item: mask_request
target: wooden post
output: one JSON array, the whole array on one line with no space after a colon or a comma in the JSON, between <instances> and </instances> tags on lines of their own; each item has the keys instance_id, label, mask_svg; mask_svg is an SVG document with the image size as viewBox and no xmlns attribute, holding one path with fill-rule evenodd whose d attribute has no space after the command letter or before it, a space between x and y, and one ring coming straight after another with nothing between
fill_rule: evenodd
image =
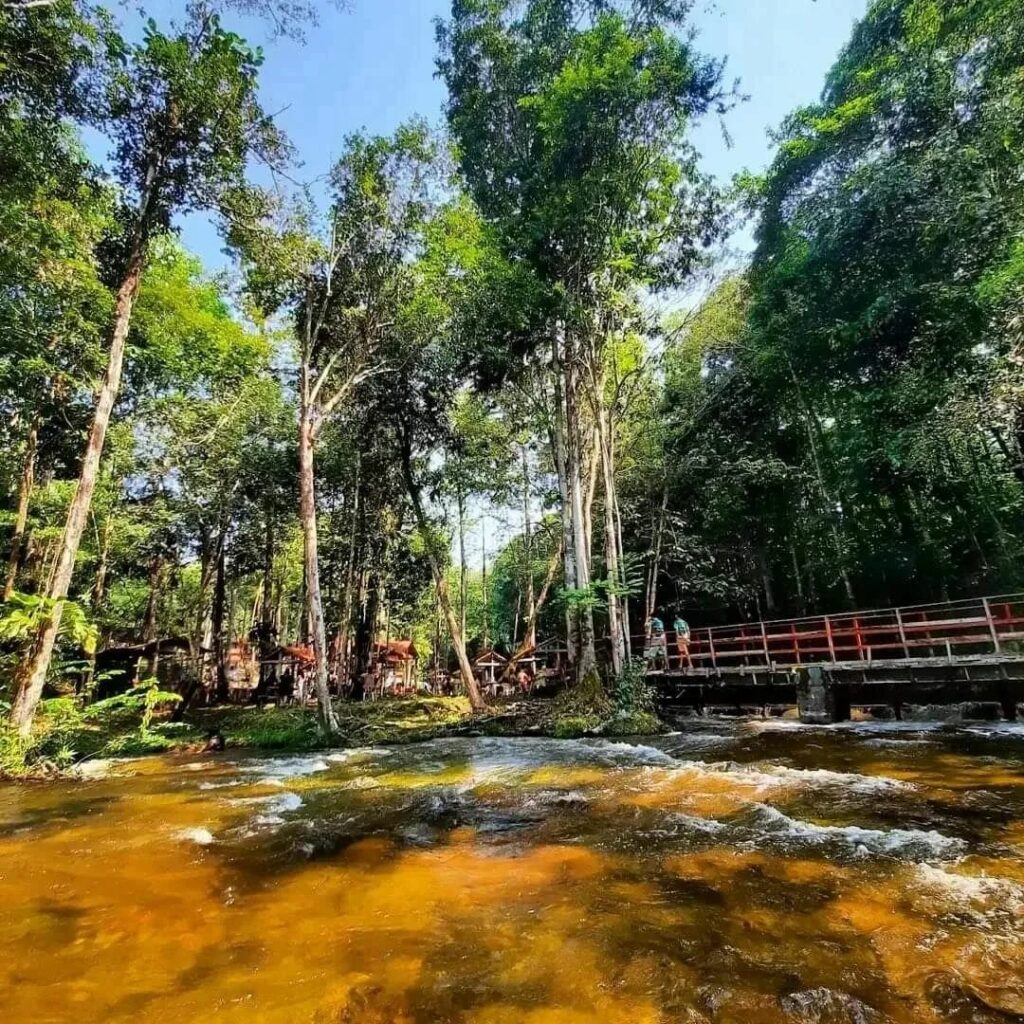
<instances>
[{"instance_id":1,"label":"wooden post","mask_svg":"<svg viewBox=\"0 0 1024 1024\"><path fill-rule=\"evenodd\" d=\"M713 640L712 632L710 627L708 627L708 636L709 650L713 669L717 670L717 663Z\"/></svg>"},{"instance_id":2,"label":"wooden post","mask_svg":"<svg viewBox=\"0 0 1024 1024\"><path fill-rule=\"evenodd\" d=\"M899 608L895 609L896 618L899 634L905 657L909 660L910 654L905 631L901 612Z\"/></svg>"},{"instance_id":3,"label":"wooden post","mask_svg":"<svg viewBox=\"0 0 1024 1024\"><path fill-rule=\"evenodd\" d=\"M993 646L994 653L999 654L1001 650L998 634L992 614L991 608L987 598L983 598L982 602Z\"/></svg>"},{"instance_id":4,"label":"wooden post","mask_svg":"<svg viewBox=\"0 0 1024 1024\"><path fill-rule=\"evenodd\" d=\"M771 669L771 659L767 639L766 628L763 620L760 625L761 627L762 642L766 668L770 671Z\"/></svg>"},{"instance_id":5,"label":"wooden post","mask_svg":"<svg viewBox=\"0 0 1024 1024\"><path fill-rule=\"evenodd\" d=\"M831 661L835 664L837 661L830 617L827 614L824 618L827 639Z\"/></svg>"}]
</instances>

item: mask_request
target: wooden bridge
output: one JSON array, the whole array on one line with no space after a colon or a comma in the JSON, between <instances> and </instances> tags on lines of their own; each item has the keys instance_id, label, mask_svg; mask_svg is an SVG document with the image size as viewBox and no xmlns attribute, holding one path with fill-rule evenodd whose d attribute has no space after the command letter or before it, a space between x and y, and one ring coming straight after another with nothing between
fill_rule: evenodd
<instances>
[{"instance_id":1,"label":"wooden bridge","mask_svg":"<svg viewBox=\"0 0 1024 1024\"><path fill-rule=\"evenodd\" d=\"M653 657L649 673L666 705L743 707L799 704L804 717L839 719L849 717L850 706L890 706L899 718L904 704L948 704L971 703L997 705L1008 719L1017 717L1017 701L1024 698L1024 593L930 604L692 629L689 643L678 644L671 631L667 638L667 658ZM644 642L640 637L634 649L639 650Z\"/></svg>"}]
</instances>

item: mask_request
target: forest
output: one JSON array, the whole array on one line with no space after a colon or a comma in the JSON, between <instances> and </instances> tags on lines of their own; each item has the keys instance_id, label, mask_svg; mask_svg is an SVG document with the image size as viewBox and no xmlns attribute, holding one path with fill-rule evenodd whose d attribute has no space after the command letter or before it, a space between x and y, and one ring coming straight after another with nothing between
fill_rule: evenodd
<instances>
[{"instance_id":1,"label":"forest","mask_svg":"<svg viewBox=\"0 0 1024 1024\"><path fill-rule=\"evenodd\" d=\"M698 124L728 120L746 97L724 61L691 32L693 0L456 0L436 28L436 71L446 90L443 124L414 118L383 137L361 132L337 141L338 159L313 189L259 84L264 51L235 32L237 19L267 26L268 45L315 30L316 7L297 0L194 0L167 22L78 0L17 0L0 6L0 489L4 576L0 623L0 711L6 744L24 753L48 704L86 705L103 690L102 652L175 640L188 648L190 667L174 695L149 687L145 701L226 702L235 651L267 664L293 646L309 652L310 702L326 735L384 643L412 640L423 687L443 676L478 709L487 703L473 661L493 650L509 668L545 641L565 648L568 686L611 686L631 673L651 617L703 625L943 600L1024 590L1024 17L1018 0L871 0L813 101L775 127L771 166L722 183L706 172L692 136ZM216 224L231 267L214 271L183 245L177 226L197 214ZM749 258L730 258L729 239L744 226L754 233Z\"/></svg>"}]
</instances>

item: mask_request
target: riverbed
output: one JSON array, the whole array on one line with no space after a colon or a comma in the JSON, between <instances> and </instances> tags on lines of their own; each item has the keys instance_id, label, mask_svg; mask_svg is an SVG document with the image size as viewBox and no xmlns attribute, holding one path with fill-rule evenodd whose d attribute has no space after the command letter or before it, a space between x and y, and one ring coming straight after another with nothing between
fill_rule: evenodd
<instances>
[{"instance_id":1,"label":"riverbed","mask_svg":"<svg viewBox=\"0 0 1024 1024\"><path fill-rule=\"evenodd\" d=\"M0 788L0 1002L4 1024L116 1024L126 1022L305 1024L520 1024L578 1024L976 1022L1024 1020L1024 730L1009 725L927 726L891 722L811 729L786 722L740 723L707 721L674 735L634 742L472 738L291 756L210 755L90 764L76 781Z\"/></svg>"}]
</instances>

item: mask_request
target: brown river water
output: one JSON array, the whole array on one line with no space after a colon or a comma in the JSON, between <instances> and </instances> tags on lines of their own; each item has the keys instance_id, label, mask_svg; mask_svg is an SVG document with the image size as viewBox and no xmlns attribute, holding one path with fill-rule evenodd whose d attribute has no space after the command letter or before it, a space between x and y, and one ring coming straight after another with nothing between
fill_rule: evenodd
<instances>
[{"instance_id":1,"label":"brown river water","mask_svg":"<svg viewBox=\"0 0 1024 1024\"><path fill-rule=\"evenodd\" d=\"M7 1024L118 1024L124 1022L307 1024L436 1024L666 1024L708 1022L845 1024L1024 1021L1024 728L866 724L818 729L779 723L704 722L690 730L643 743L467 738L404 747L290 756L221 755L97 764L80 781L0 788L0 1020Z\"/></svg>"}]
</instances>

